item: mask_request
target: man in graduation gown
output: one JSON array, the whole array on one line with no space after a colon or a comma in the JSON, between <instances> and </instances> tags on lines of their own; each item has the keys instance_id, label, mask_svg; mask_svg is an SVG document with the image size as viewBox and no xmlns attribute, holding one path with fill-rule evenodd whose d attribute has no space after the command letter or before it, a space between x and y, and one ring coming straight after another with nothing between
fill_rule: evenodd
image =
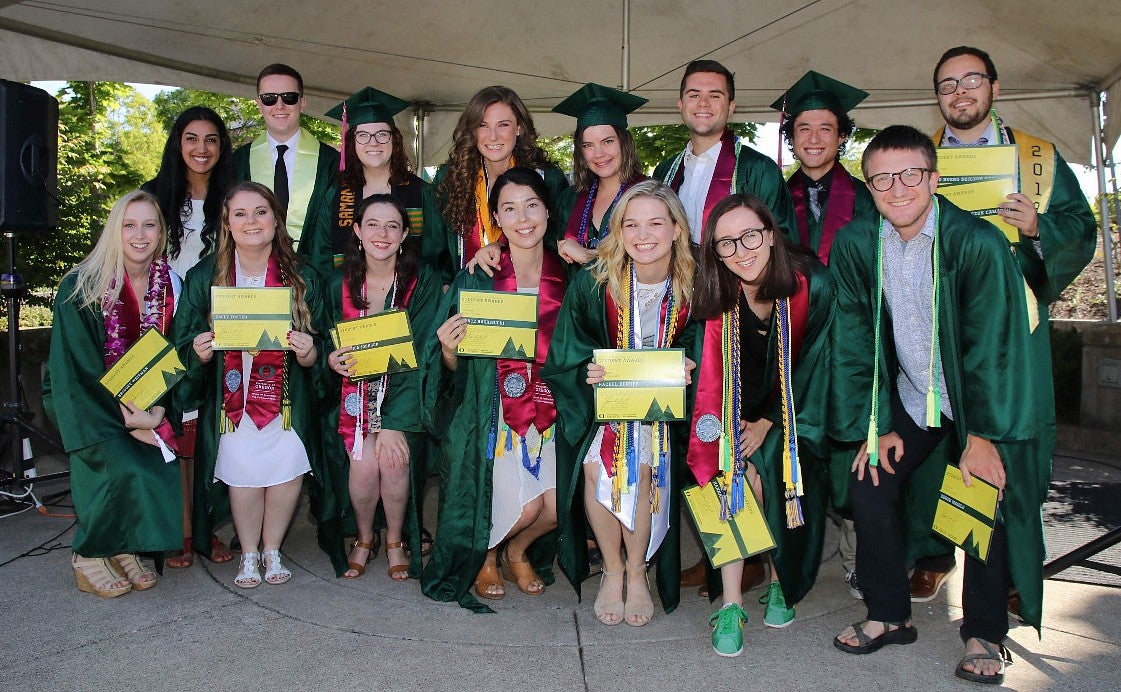
<instances>
[{"instance_id":1,"label":"man in graduation gown","mask_svg":"<svg viewBox=\"0 0 1121 692\"><path fill-rule=\"evenodd\" d=\"M300 116L306 107L302 76L290 66L278 63L267 66L260 72L257 83L257 103L267 131L234 152L234 167L237 180L252 180L270 187L286 211L286 226L300 254L306 254L300 241L305 231L329 233L330 229L313 228L321 217L321 206L333 203L331 188L336 182L340 156L335 149L319 141L309 132L300 127Z\"/></svg>"},{"instance_id":2,"label":"man in graduation gown","mask_svg":"<svg viewBox=\"0 0 1121 692\"><path fill-rule=\"evenodd\" d=\"M1092 257L1096 246L1096 219L1072 171L1052 143L1005 126L991 105L1000 88L995 65L986 51L962 45L948 50L939 61L932 76L940 110L946 124L933 136L936 146L986 146L1016 144L1019 161L1019 192L1010 194L1000 208L1000 216L1020 233L1013 245L1022 274L1034 298L1034 314L1031 344L1039 372L1033 394L1040 417L1038 445L1023 452L1038 457L1030 462L1041 470L1035 492L1042 501L1048 491L1056 427L1047 306L1076 278ZM953 552L930 544L916 563L912 581L912 598L925 600L932 598L953 568ZM1020 604L1015 593L1008 606L1038 628L1042 602ZM1040 544L1039 562L1045 558ZM921 548L921 538L916 537L916 547Z\"/></svg>"},{"instance_id":3,"label":"man in graduation gown","mask_svg":"<svg viewBox=\"0 0 1121 692\"><path fill-rule=\"evenodd\" d=\"M787 181L794 205L799 243L817 254L822 263L828 265L830 252L836 232L855 217L875 210L872 198L863 182L851 175L838 160L855 128L855 123L848 113L868 96L866 92L814 71L809 71L770 106L782 114L781 132L799 165ZM855 597L861 597L855 571L855 531L848 506L848 482L855 448L833 446L829 468L832 480L831 505L841 518L841 558L850 592Z\"/></svg>"},{"instance_id":4,"label":"man in graduation gown","mask_svg":"<svg viewBox=\"0 0 1121 692\"><path fill-rule=\"evenodd\" d=\"M857 532L857 567L869 617L836 637L835 647L851 653L871 653L886 644L910 644L918 636L912 625L902 515L909 508L905 488L915 468L937 466L939 479L946 467L931 451L945 437L961 452L957 462L967 481L985 480L1003 489L987 563L966 557L961 637L967 649L956 674L982 682L1001 682L1008 620L1004 610L1008 586L1013 580L1023 593L1038 594L1042 582L1026 567L1038 562L1037 547L1029 534L1040 513L1040 499L1034 491L1040 472L1019 450L1036 444L1037 423L1031 393L1035 377L1022 279L1006 240L996 228L934 195L938 180L936 154L930 139L910 126L893 126L876 135L864 153L863 168L879 214L858 218L840 230L831 253L831 267L838 284L834 345L831 430L838 440L863 443L855 460L850 491ZM921 489L927 497L938 494L938 484Z\"/></svg>"},{"instance_id":5,"label":"man in graduation gown","mask_svg":"<svg viewBox=\"0 0 1121 692\"><path fill-rule=\"evenodd\" d=\"M664 182L677 192L686 210L693 244L698 245L704 220L715 203L732 193L750 193L762 199L770 208L783 232L792 242L799 243L792 202L780 170L772 160L736 138L726 126L729 118L735 109L735 91L734 76L726 67L713 60L702 59L691 62L686 68L680 85L678 106L691 140L684 151L661 162L656 168L653 177Z\"/></svg>"}]
</instances>

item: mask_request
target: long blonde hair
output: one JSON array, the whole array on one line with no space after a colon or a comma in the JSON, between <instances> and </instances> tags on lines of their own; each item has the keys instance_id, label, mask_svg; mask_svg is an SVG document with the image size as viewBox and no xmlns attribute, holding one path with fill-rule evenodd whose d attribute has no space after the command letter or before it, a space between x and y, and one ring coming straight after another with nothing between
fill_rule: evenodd
<instances>
[{"instance_id":1,"label":"long blonde hair","mask_svg":"<svg viewBox=\"0 0 1121 692\"><path fill-rule=\"evenodd\" d=\"M96 305L103 309L102 303L111 286L121 287L125 272L122 234L126 208L134 202L147 202L154 208L160 229L160 237L151 257L153 261L164 252L167 241L167 230L157 199L146 191L134 190L121 197L112 207L97 242L89 254L67 273L76 275L76 289L71 299L77 298L79 307L84 308Z\"/></svg>"},{"instance_id":2,"label":"long blonde hair","mask_svg":"<svg viewBox=\"0 0 1121 692\"><path fill-rule=\"evenodd\" d=\"M670 282L674 300L678 304L688 303L692 297L695 263L690 244L690 231L685 211L679 199L672 189L658 180L647 180L638 183L627 189L620 199L611 217L609 233L598 246L598 257L588 269L598 285L605 284L613 300L618 304L622 299L622 284L629 279L630 260L622 240L622 225L628 204L638 197L650 197L660 200L666 207L674 223L681 231L671 247Z\"/></svg>"},{"instance_id":3,"label":"long blonde hair","mask_svg":"<svg viewBox=\"0 0 1121 692\"><path fill-rule=\"evenodd\" d=\"M215 266L212 279L212 286L230 286L233 279L231 272L235 248L229 222L229 206L233 197L240 192L254 192L266 200L272 210L276 224L271 253L276 258L284 285L291 287L293 292L292 309L293 326L296 330L308 333L316 333L312 327L310 310L306 301L307 286L299 272L299 260L293 247L293 241L286 228L285 211L271 191L266 186L250 181L244 181L231 188L223 201L221 224L215 256Z\"/></svg>"}]
</instances>

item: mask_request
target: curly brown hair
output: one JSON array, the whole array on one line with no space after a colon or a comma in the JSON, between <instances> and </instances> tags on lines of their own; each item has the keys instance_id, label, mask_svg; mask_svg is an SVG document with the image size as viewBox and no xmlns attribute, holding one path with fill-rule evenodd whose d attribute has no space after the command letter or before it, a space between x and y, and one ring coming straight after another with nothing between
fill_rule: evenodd
<instances>
[{"instance_id":1,"label":"curly brown hair","mask_svg":"<svg viewBox=\"0 0 1121 692\"><path fill-rule=\"evenodd\" d=\"M528 108L514 91L505 86L490 86L482 89L471 98L455 126L449 158L446 164L447 174L438 191L444 216L458 235L466 235L474 226L477 213L475 194L476 179L483 161L477 142L477 130L483 121L485 110L496 103L504 103L514 112L520 132L515 142L514 159L517 165L537 169L555 167L543 149L536 144L538 135Z\"/></svg>"},{"instance_id":2,"label":"curly brown hair","mask_svg":"<svg viewBox=\"0 0 1121 692\"><path fill-rule=\"evenodd\" d=\"M413 169L404 143L403 134L392 120L385 123L390 129L392 149L389 162L390 175L389 184L394 185L408 185ZM339 175L342 187L351 190L360 196L365 183L363 166L357 155L355 141L356 127L347 128L344 144L345 169Z\"/></svg>"}]
</instances>

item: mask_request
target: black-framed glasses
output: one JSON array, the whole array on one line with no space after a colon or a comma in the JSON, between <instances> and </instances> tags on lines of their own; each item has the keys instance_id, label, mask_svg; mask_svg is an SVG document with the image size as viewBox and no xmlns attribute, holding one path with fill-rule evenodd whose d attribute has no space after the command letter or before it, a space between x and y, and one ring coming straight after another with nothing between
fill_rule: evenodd
<instances>
[{"instance_id":1,"label":"black-framed glasses","mask_svg":"<svg viewBox=\"0 0 1121 692\"><path fill-rule=\"evenodd\" d=\"M931 170L924 168L908 168L895 173L882 173L871 176L868 180L869 184L876 190L880 192L885 192L890 190L894 183L894 178L899 178L900 182L906 187L915 187L921 184L925 176Z\"/></svg>"},{"instance_id":2,"label":"black-framed glasses","mask_svg":"<svg viewBox=\"0 0 1121 692\"><path fill-rule=\"evenodd\" d=\"M768 229L762 228L750 229L737 238L726 238L713 241L713 246L717 255L722 258L726 258L734 256L738 250L738 246L742 246L746 250L755 250L762 246L764 238L763 234Z\"/></svg>"},{"instance_id":3,"label":"black-framed glasses","mask_svg":"<svg viewBox=\"0 0 1121 692\"><path fill-rule=\"evenodd\" d=\"M967 90L972 90L981 86L985 79L992 79L989 75L983 73L971 72L958 79L949 77L940 81L935 84L937 92L942 95L949 95L955 93L960 85Z\"/></svg>"},{"instance_id":4,"label":"black-framed glasses","mask_svg":"<svg viewBox=\"0 0 1121 692\"><path fill-rule=\"evenodd\" d=\"M266 106L270 107L276 105L278 99L283 101L284 104L291 106L297 104L301 96L299 92L285 92L279 93L273 92L259 93L259 100Z\"/></svg>"},{"instance_id":5,"label":"black-framed glasses","mask_svg":"<svg viewBox=\"0 0 1121 692\"><path fill-rule=\"evenodd\" d=\"M356 144L361 145L366 145L372 140L379 144L388 144L391 140L391 130L380 130L375 132L361 131L356 131L354 137Z\"/></svg>"}]
</instances>

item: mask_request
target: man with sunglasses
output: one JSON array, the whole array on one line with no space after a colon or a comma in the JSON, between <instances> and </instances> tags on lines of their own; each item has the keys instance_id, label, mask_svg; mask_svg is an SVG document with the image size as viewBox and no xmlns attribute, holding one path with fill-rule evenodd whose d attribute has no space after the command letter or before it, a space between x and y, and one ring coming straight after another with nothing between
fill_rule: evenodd
<instances>
[{"instance_id":1,"label":"man with sunglasses","mask_svg":"<svg viewBox=\"0 0 1121 692\"><path fill-rule=\"evenodd\" d=\"M998 229L935 194L938 182L937 155L931 139L910 126L892 126L881 131L867 146L861 166L878 213L859 217L838 231L829 263L837 285L832 362L831 434L838 440L860 444L850 476L850 497L857 535L857 567L868 616L834 638L836 648L855 654L869 654L888 644L910 644L916 640L906 565L908 542L906 520L917 497L938 496L939 484L915 484L920 471L934 469L939 482L946 468L944 457L933 453L940 443L951 445L967 485L983 480L1005 490L986 561L966 557L961 635L966 651L955 672L960 677L982 683L1001 683L1007 653L1002 644L1009 626L1005 609L1010 567L1017 558L1013 526L1040 511L1040 503L1017 490L1033 473L1014 464L1015 449L1035 444L1037 418L1031 393L1034 373L1022 276L1004 236Z\"/></svg>"},{"instance_id":2,"label":"man with sunglasses","mask_svg":"<svg viewBox=\"0 0 1121 692\"><path fill-rule=\"evenodd\" d=\"M965 45L946 50L935 67L933 81L941 113L946 123L933 137L936 146L951 147L1015 144L1018 152L1019 192L1009 194L999 210L1002 219L1019 231L1019 240L1012 244L1020 267L1034 299L1031 308L1040 327L1032 330L1031 349L1041 370L1034 379L1034 395L1041 418L1039 440L1035 446L1016 450L1027 457L1021 463L1040 470L1037 479L1021 490L1042 502L1048 489L1056 426L1047 308L1087 265L1096 247L1096 220L1074 175L1052 143L1005 126L992 104L1001 91L995 64L985 51ZM1038 628L1041 616L1043 543L1041 519L1037 516L1026 524L1010 529L1010 541L1031 548L1023 566L1012 565L1018 587L1009 600L1009 611ZM912 601L921 602L932 600L955 567L954 552L931 538L918 520L912 538L918 558L911 579ZM919 509L919 515L931 516L934 508Z\"/></svg>"},{"instance_id":3,"label":"man with sunglasses","mask_svg":"<svg viewBox=\"0 0 1121 692\"><path fill-rule=\"evenodd\" d=\"M302 248L300 241L306 226L309 234L313 231L310 225L321 216L320 207L332 204L331 190L336 178L339 165L339 153L333 148L319 141L309 132L300 127L300 116L306 107L302 76L290 66L278 63L267 66L260 72L257 82L257 104L267 130L251 143L241 147L234 154L235 175L240 180L252 180L270 187L286 211L286 225L299 253Z\"/></svg>"}]
</instances>

